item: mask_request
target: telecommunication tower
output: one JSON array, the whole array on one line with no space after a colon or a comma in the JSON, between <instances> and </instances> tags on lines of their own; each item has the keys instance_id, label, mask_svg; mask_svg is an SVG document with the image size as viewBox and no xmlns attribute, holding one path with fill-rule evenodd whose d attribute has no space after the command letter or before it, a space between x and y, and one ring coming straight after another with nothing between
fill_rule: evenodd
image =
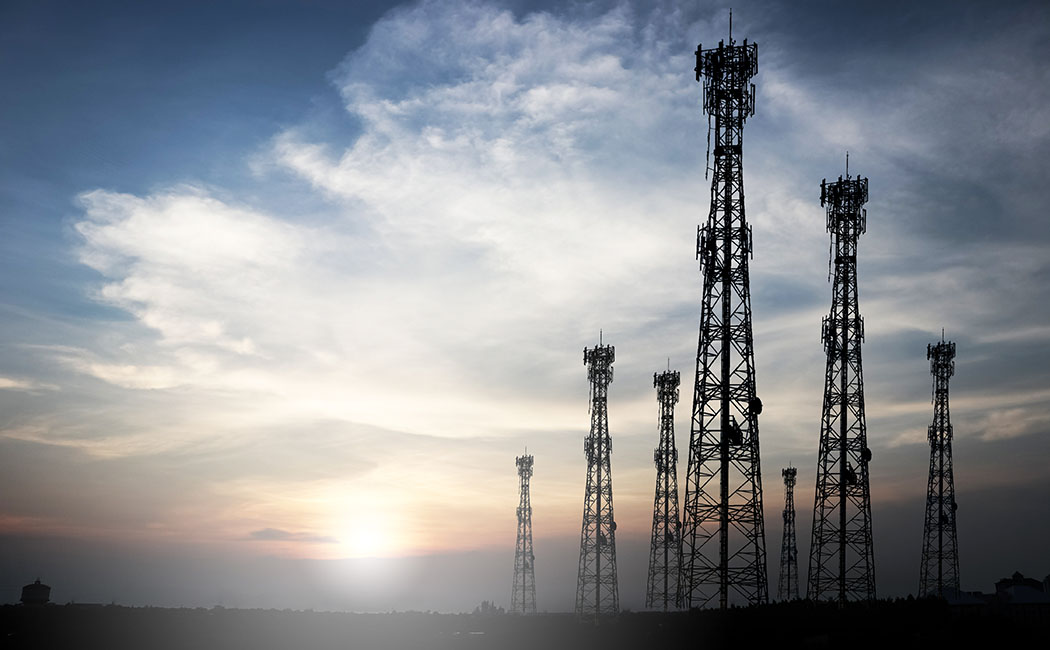
<instances>
[{"instance_id":1,"label":"telecommunication tower","mask_svg":"<svg viewBox=\"0 0 1050 650\"><path fill-rule=\"evenodd\" d=\"M862 207L868 198L868 179L850 177L848 172L836 182L821 182L821 205L827 207L827 225L833 248L829 264L835 264L831 311L822 324L822 338L827 357L809 569L808 598L812 600L872 600L876 597L868 467L872 454L867 446L861 349L864 333L857 292L857 241L866 228L866 212Z\"/></svg>"},{"instance_id":2,"label":"telecommunication tower","mask_svg":"<svg viewBox=\"0 0 1050 650\"><path fill-rule=\"evenodd\" d=\"M681 564L681 539L677 476L677 453L674 435L674 407L679 398L680 372L668 370L653 376L659 405L659 445L653 452L657 473L646 598L646 607L666 611L680 607L679 577Z\"/></svg>"},{"instance_id":3,"label":"telecommunication tower","mask_svg":"<svg viewBox=\"0 0 1050 650\"><path fill-rule=\"evenodd\" d=\"M930 466L924 528L922 561L919 592L919 596L934 595L940 596L957 593L960 586L956 523L956 509L952 457L952 428L949 409L949 379L954 373L955 343L943 340L943 333L942 340L935 345L928 345L927 357L931 362L931 372L933 376L933 394L934 414L932 423L928 429L928 438L931 448Z\"/></svg>"},{"instance_id":4,"label":"telecommunication tower","mask_svg":"<svg viewBox=\"0 0 1050 650\"><path fill-rule=\"evenodd\" d=\"M752 235L745 217L742 164L742 133L745 120L754 113L755 86L749 81L757 72L757 47L755 43L737 45L730 35L729 43L720 42L716 48L696 50L696 81L703 79L703 107L709 118L708 140L714 132L714 161L709 220L698 232L697 255L703 270L703 287L684 514L682 597L686 607L703 607L713 603L725 609L731 598L751 604L768 601L759 445L758 417L763 407L756 396L748 260L752 253Z\"/></svg>"},{"instance_id":5,"label":"telecommunication tower","mask_svg":"<svg viewBox=\"0 0 1050 650\"><path fill-rule=\"evenodd\" d=\"M532 527L532 512L530 494L530 479L533 473L534 457L527 454L516 458L516 463L519 480L519 505L516 512L517 518L517 531L511 611L515 613L528 614L536 614L534 561Z\"/></svg>"},{"instance_id":6,"label":"telecommunication tower","mask_svg":"<svg viewBox=\"0 0 1050 650\"><path fill-rule=\"evenodd\" d=\"M778 600L783 602L799 599L797 550L795 520L795 511L793 493L796 482L797 471L796 467L789 467L782 470L785 487L785 505L783 513L784 528L782 542L778 591Z\"/></svg>"},{"instance_id":7,"label":"telecommunication tower","mask_svg":"<svg viewBox=\"0 0 1050 650\"><path fill-rule=\"evenodd\" d=\"M598 618L603 615L614 615L618 613L618 594L615 540L616 525L613 512L612 487L610 462L611 440L608 430L607 403L607 389L613 378L612 364L615 358L614 346L604 345L600 343L593 348L584 350L584 362L587 366L590 385L590 431L584 442L584 449L588 464L581 537L577 593L575 611L578 616Z\"/></svg>"}]
</instances>

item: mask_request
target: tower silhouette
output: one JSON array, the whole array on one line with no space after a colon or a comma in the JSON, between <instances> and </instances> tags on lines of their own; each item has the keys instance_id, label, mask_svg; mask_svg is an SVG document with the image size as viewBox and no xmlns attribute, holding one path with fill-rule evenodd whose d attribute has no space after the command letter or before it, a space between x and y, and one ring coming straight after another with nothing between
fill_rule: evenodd
<instances>
[{"instance_id":1,"label":"tower silhouette","mask_svg":"<svg viewBox=\"0 0 1050 650\"><path fill-rule=\"evenodd\" d=\"M957 594L960 586L956 523L956 509L952 457L952 428L949 409L949 379L954 373L955 343L943 339L935 345L928 345L927 356L932 365L934 413L932 423L927 430L931 453L925 519L919 596Z\"/></svg>"},{"instance_id":2,"label":"tower silhouette","mask_svg":"<svg viewBox=\"0 0 1050 650\"><path fill-rule=\"evenodd\" d=\"M607 389L613 378L612 364L615 358L614 346L604 345L601 342L593 348L584 350L584 362L587 366L590 385L590 431L584 442L584 449L588 464L583 515L575 612L581 617L608 615L618 613L618 593L615 542L616 525L613 512L612 485L610 464L611 440L608 430L607 401Z\"/></svg>"},{"instance_id":3,"label":"tower silhouette","mask_svg":"<svg viewBox=\"0 0 1050 650\"><path fill-rule=\"evenodd\" d=\"M778 600L783 602L799 599L797 550L795 520L795 511L793 495L794 489L796 483L797 469L792 467L782 469L785 487L785 505L783 513L784 528L781 551L780 568L780 573L778 585Z\"/></svg>"},{"instance_id":4,"label":"tower silhouette","mask_svg":"<svg viewBox=\"0 0 1050 650\"><path fill-rule=\"evenodd\" d=\"M530 480L533 473L533 456L527 454L516 458L517 471L519 478L519 504L517 508L517 531L511 611L515 613L528 614L536 614L534 561L532 527L532 512L530 494Z\"/></svg>"},{"instance_id":5,"label":"tower silhouette","mask_svg":"<svg viewBox=\"0 0 1050 650\"><path fill-rule=\"evenodd\" d=\"M646 595L646 608L666 610L677 608L680 604L679 578L681 563L681 543L677 475L677 453L674 435L674 407L679 398L680 375L678 371L669 371L653 375L659 406L659 445L654 452L654 460L657 471L648 577Z\"/></svg>"},{"instance_id":6,"label":"tower silhouette","mask_svg":"<svg viewBox=\"0 0 1050 650\"><path fill-rule=\"evenodd\" d=\"M847 175L836 182L821 184L821 205L827 207L827 229L831 235L833 250L829 264L834 263L834 281L830 314L822 320L822 338L827 357L809 569L808 598L815 600L873 600L876 595L874 572L868 465L872 455L867 446L861 350L863 320L859 312L857 288L857 241L866 228L866 212L862 207L868 198L868 179L849 177L847 160Z\"/></svg>"},{"instance_id":7,"label":"tower silhouette","mask_svg":"<svg viewBox=\"0 0 1050 650\"><path fill-rule=\"evenodd\" d=\"M697 254L703 268L703 289L685 497L683 559L683 601L687 607L703 607L714 601L722 608L728 607L730 595L747 603L765 603L768 597L759 446L758 416L763 408L755 393L748 259L752 251L751 231L745 218L742 163L742 132L745 119L754 113L755 87L750 81L757 71L757 46L746 41L737 46L731 37L728 46L721 41L716 49L696 48L696 80L703 78L703 107L709 118L709 139L714 132L714 159L710 211L706 226L698 229Z\"/></svg>"}]
</instances>

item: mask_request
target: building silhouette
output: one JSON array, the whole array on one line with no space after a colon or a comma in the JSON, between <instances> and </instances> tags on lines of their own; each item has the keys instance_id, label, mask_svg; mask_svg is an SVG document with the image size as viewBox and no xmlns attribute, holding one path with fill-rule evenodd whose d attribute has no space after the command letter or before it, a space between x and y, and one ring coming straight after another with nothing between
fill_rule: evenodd
<instances>
[{"instance_id":1,"label":"building silhouette","mask_svg":"<svg viewBox=\"0 0 1050 650\"><path fill-rule=\"evenodd\" d=\"M36 606L48 604L50 595L51 587L43 583L37 578L34 583L26 585L22 588L20 602L24 605Z\"/></svg>"}]
</instances>

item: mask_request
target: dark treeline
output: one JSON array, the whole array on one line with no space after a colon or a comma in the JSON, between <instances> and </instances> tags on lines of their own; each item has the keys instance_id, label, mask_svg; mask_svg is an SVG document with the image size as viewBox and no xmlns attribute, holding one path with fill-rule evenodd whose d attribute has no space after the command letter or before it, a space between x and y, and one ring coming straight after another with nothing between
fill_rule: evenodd
<instances>
[{"instance_id":1,"label":"dark treeline","mask_svg":"<svg viewBox=\"0 0 1050 650\"><path fill-rule=\"evenodd\" d=\"M1050 630L1050 607L1016 605L951 607L938 600L898 600L840 606L802 601L745 608L668 613L626 612L599 625L583 623L571 614L542 614L533 616L419 613L362 614L280 610L184 609L90 605L0 606L4 647L101 649L192 648L261 650L294 648L313 649L411 650L418 649L536 650L646 648L656 647L705 648L734 647L877 648L925 647L955 642L961 647L997 647L1007 641L1043 641Z\"/></svg>"}]
</instances>

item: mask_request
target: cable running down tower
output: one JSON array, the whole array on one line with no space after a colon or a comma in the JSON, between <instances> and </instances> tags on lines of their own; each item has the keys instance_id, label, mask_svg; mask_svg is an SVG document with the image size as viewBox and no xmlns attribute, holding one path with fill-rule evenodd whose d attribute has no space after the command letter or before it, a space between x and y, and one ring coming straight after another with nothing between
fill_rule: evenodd
<instances>
[{"instance_id":1,"label":"cable running down tower","mask_svg":"<svg viewBox=\"0 0 1050 650\"><path fill-rule=\"evenodd\" d=\"M584 449L588 464L581 537L577 593L575 611L578 616L598 618L603 615L614 615L618 613L618 593L615 544L616 525L613 514L612 485L610 464L611 440L608 430L607 403L607 389L613 378L612 364L615 359L614 346L600 344L584 351L584 362L588 367L591 418L590 431L584 442Z\"/></svg>"},{"instance_id":2,"label":"cable running down tower","mask_svg":"<svg viewBox=\"0 0 1050 650\"><path fill-rule=\"evenodd\" d=\"M941 596L958 594L960 586L956 523L956 503L953 477L952 442L953 433L949 409L949 379L954 373L955 343L943 340L943 333L942 340L934 345L928 345L927 357L931 362L931 372L933 376L933 393L934 415L928 432L931 454L923 542L923 549L919 592L920 596L934 595Z\"/></svg>"},{"instance_id":3,"label":"cable running down tower","mask_svg":"<svg viewBox=\"0 0 1050 650\"><path fill-rule=\"evenodd\" d=\"M529 614L536 614L534 561L532 527L532 512L530 494L530 479L533 473L533 456L527 454L516 458L517 471L519 478L519 505L516 512L517 518L517 534L511 607L512 613Z\"/></svg>"},{"instance_id":4,"label":"cable running down tower","mask_svg":"<svg viewBox=\"0 0 1050 650\"><path fill-rule=\"evenodd\" d=\"M738 46L731 37L728 45L721 41L717 48L696 50L696 81L703 79L703 107L709 118L709 137L714 133L714 162L709 220L698 232L697 255L703 270L703 287L684 514L683 601L688 608L716 604L725 609L731 600L748 604L765 603L768 599L759 446L758 417L762 410L761 401L756 397L748 261L752 251L751 230L745 218L742 162L742 133L745 120L754 113L755 87L750 81L757 71L757 45L745 41Z\"/></svg>"},{"instance_id":5,"label":"cable running down tower","mask_svg":"<svg viewBox=\"0 0 1050 650\"><path fill-rule=\"evenodd\" d=\"M681 563L681 543L677 475L677 453L674 435L674 407L679 398L680 375L678 371L668 371L653 375L659 406L659 445L653 453L657 472L646 600L646 608L667 611L679 607L679 578Z\"/></svg>"},{"instance_id":6,"label":"cable running down tower","mask_svg":"<svg viewBox=\"0 0 1050 650\"><path fill-rule=\"evenodd\" d=\"M872 600L876 597L868 469L871 453L867 446L861 349L864 334L857 293L857 241L866 228L866 212L862 207L868 198L868 179L849 177L847 161L847 175L836 182L821 184L821 205L827 207L827 229L831 235L833 250L829 264L834 263L834 279L831 311L822 324L822 337L827 359L815 497L807 598L813 600Z\"/></svg>"},{"instance_id":7,"label":"cable running down tower","mask_svg":"<svg viewBox=\"0 0 1050 650\"><path fill-rule=\"evenodd\" d=\"M794 466L782 469L785 487L785 507L783 513L784 528L781 551L780 572L778 587L778 600L782 602L795 600L799 599L798 567L794 503L793 494L796 482L797 470Z\"/></svg>"}]
</instances>

